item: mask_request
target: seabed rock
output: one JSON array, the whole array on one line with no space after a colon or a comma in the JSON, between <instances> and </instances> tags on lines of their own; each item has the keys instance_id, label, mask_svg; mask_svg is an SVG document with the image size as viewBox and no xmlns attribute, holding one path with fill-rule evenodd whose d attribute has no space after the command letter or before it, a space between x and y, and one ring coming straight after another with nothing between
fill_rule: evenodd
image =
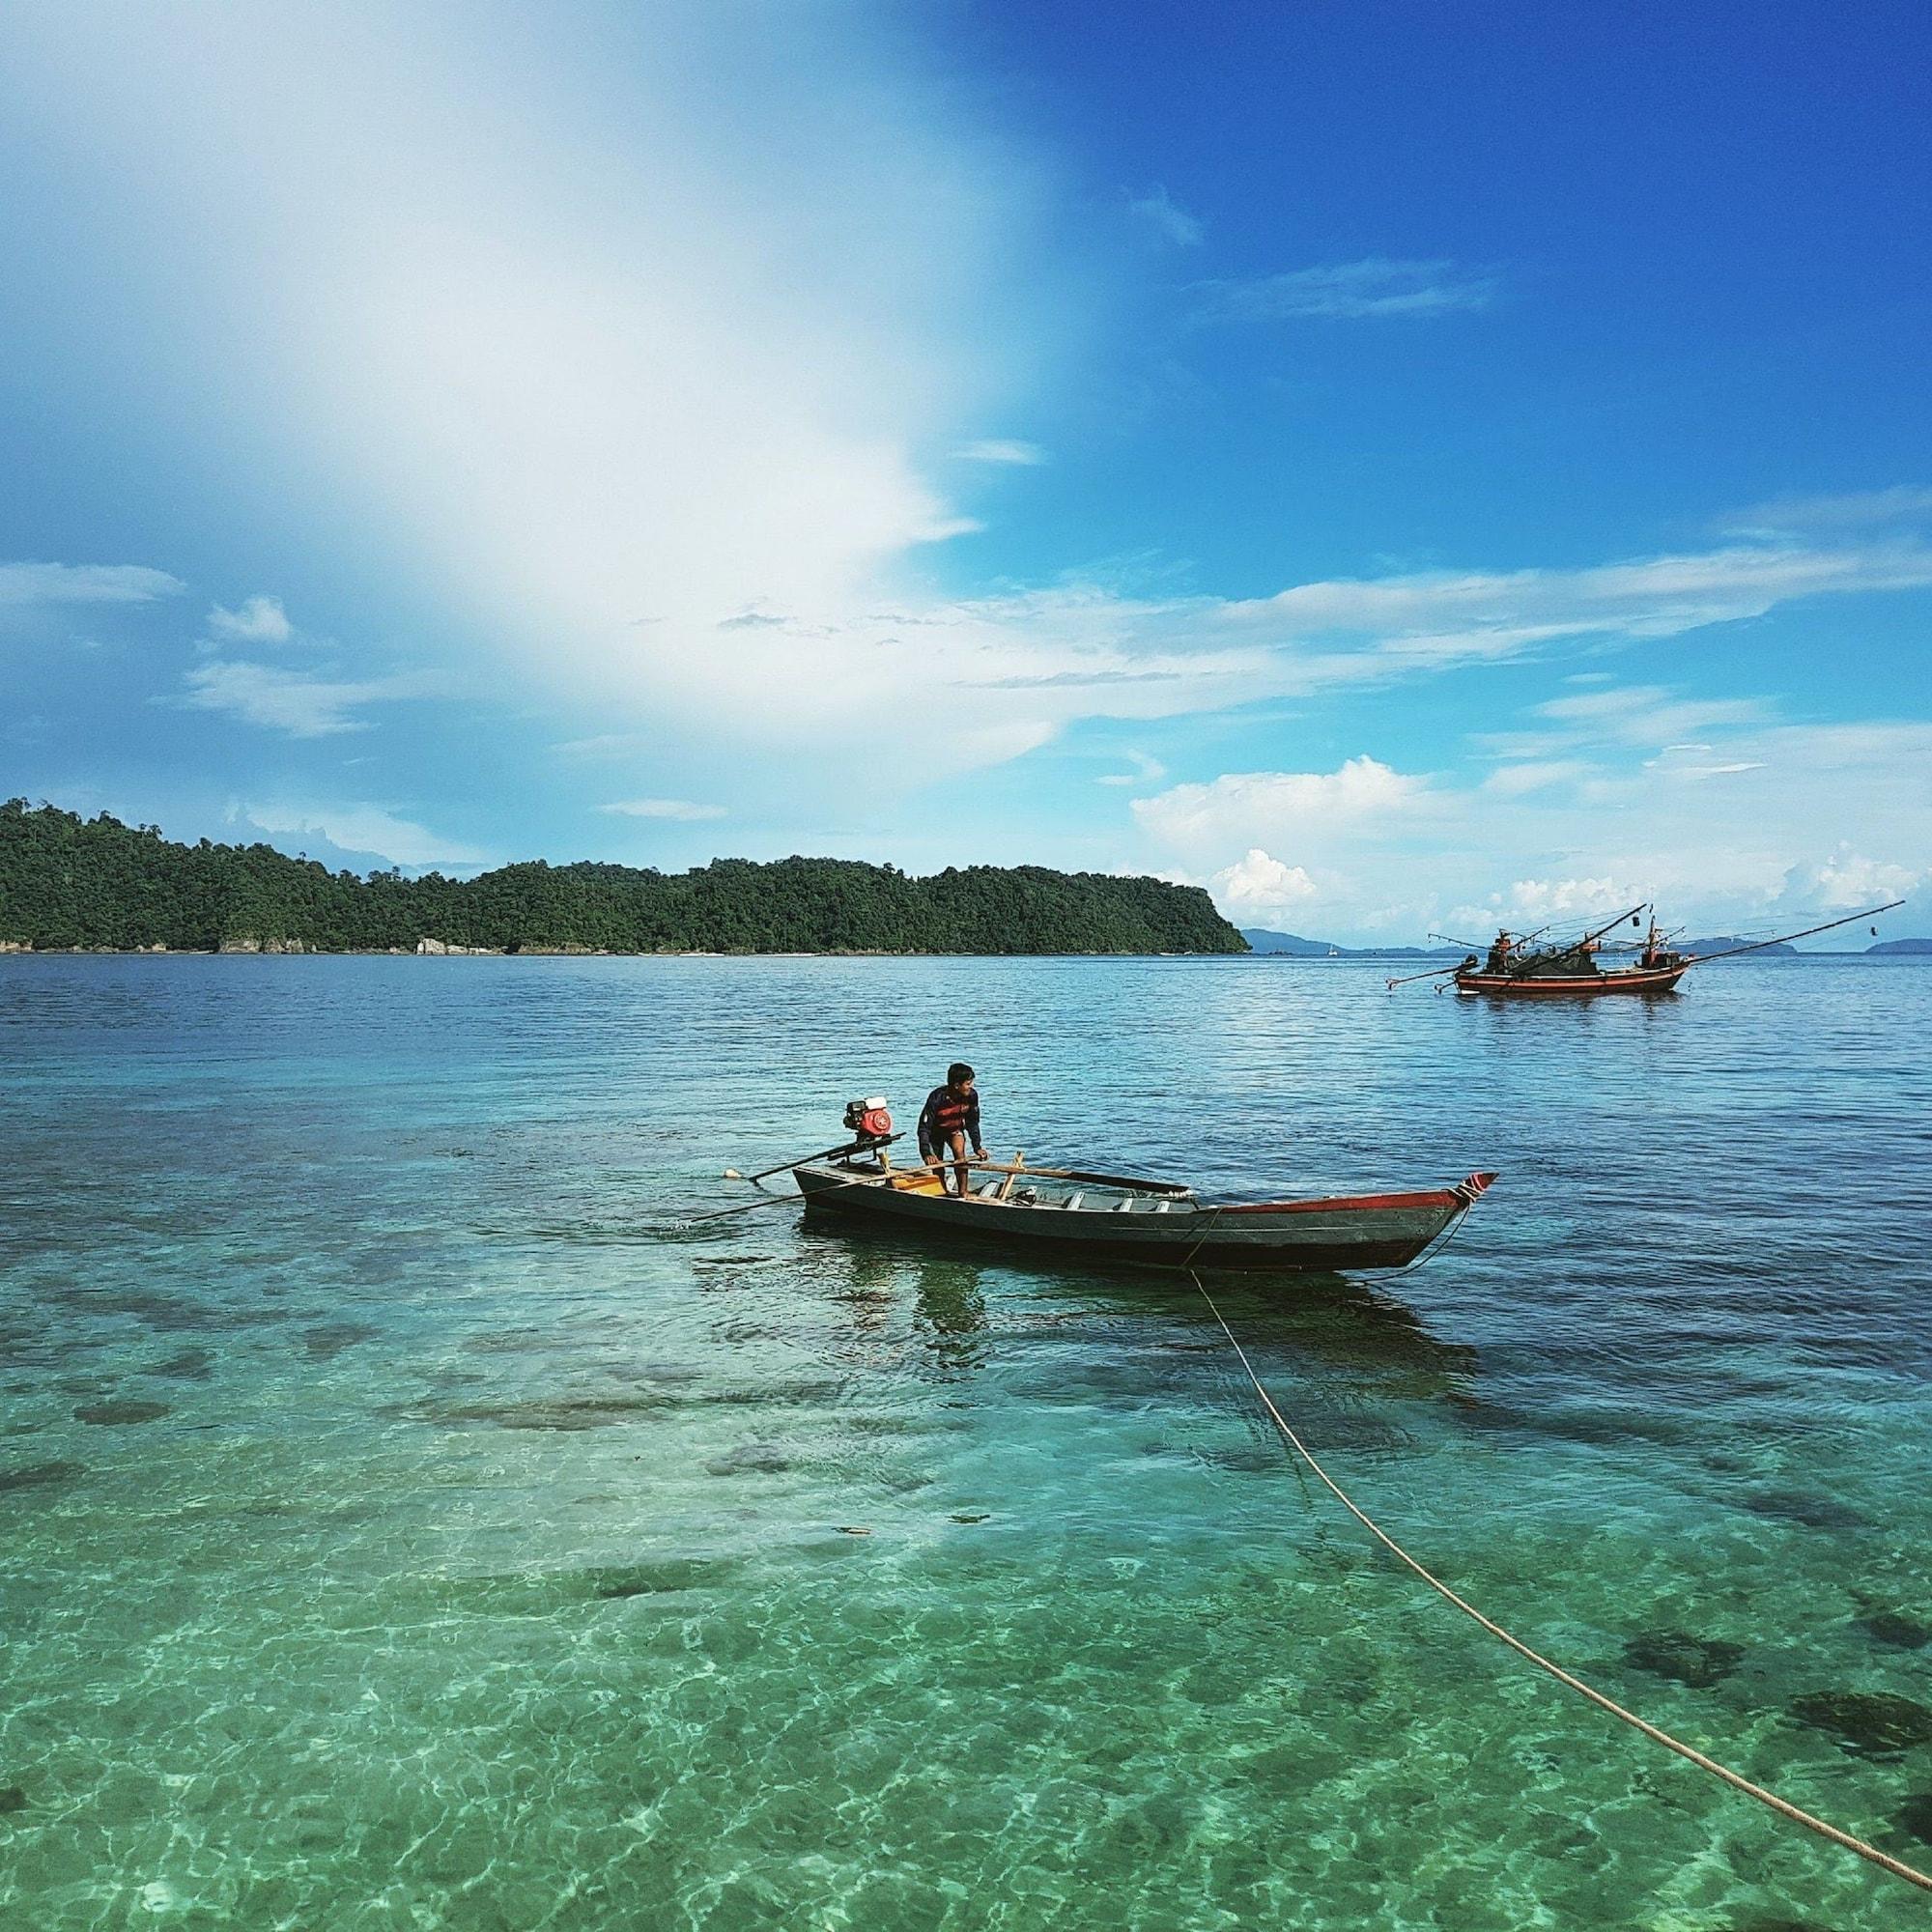
<instances>
[{"instance_id":1,"label":"seabed rock","mask_svg":"<svg viewBox=\"0 0 1932 1932\"><path fill-rule=\"evenodd\" d=\"M724 1476L747 1473L773 1474L789 1470L793 1465L792 1460L780 1445L771 1442L753 1441L735 1447L703 1464L708 1474Z\"/></svg>"},{"instance_id":2,"label":"seabed rock","mask_svg":"<svg viewBox=\"0 0 1932 1932\"><path fill-rule=\"evenodd\" d=\"M1695 1688L1709 1688L1732 1674L1746 1652L1743 1645L1723 1640L1702 1639L1679 1631L1642 1633L1624 1645L1624 1662L1656 1676Z\"/></svg>"},{"instance_id":3,"label":"seabed rock","mask_svg":"<svg viewBox=\"0 0 1932 1932\"><path fill-rule=\"evenodd\" d=\"M1912 1618L1894 1611L1878 1611L1855 1620L1856 1625L1879 1642L1891 1647L1910 1650L1922 1649L1932 1638L1932 1631Z\"/></svg>"},{"instance_id":4,"label":"seabed rock","mask_svg":"<svg viewBox=\"0 0 1932 1932\"><path fill-rule=\"evenodd\" d=\"M1850 1754L1880 1760L1898 1757L1914 1747L1932 1743L1932 1709L1903 1696L1885 1692L1827 1691L1800 1696L1789 1707L1800 1722L1833 1734L1840 1748Z\"/></svg>"},{"instance_id":5,"label":"seabed rock","mask_svg":"<svg viewBox=\"0 0 1932 1932\"><path fill-rule=\"evenodd\" d=\"M171 1412L170 1405L156 1401L134 1399L117 1399L79 1405L72 1411L76 1420L93 1425L111 1426L141 1424L161 1418Z\"/></svg>"},{"instance_id":6,"label":"seabed rock","mask_svg":"<svg viewBox=\"0 0 1932 1932\"><path fill-rule=\"evenodd\" d=\"M1924 1843L1932 1846L1932 1791L1913 1794L1893 1816L1897 1828Z\"/></svg>"},{"instance_id":7,"label":"seabed rock","mask_svg":"<svg viewBox=\"0 0 1932 1932\"><path fill-rule=\"evenodd\" d=\"M21 1786L16 1784L0 1787L0 1815L15 1813L25 1809L28 1804L27 1794Z\"/></svg>"},{"instance_id":8,"label":"seabed rock","mask_svg":"<svg viewBox=\"0 0 1932 1932\"><path fill-rule=\"evenodd\" d=\"M1807 1527L1831 1530L1844 1530L1869 1527L1870 1520L1855 1509L1833 1498L1790 1491L1775 1490L1757 1492L1744 1499L1744 1507L1753 1514L1792 1521Z\"/></svg>"},{"instance_id":9,"label":"seabed rock","mask_svg":"<svg viewBox=\"0 0 1932 1932\"><path fill-rule=\"evenodd\" d=\"M207 1379L211 1374L213 1357L211 1350L201 1348L188 1348L179 1351L165 1360L149 1366L141 1372L147 1375L196 1380Z\"/></svg>"},{"instance_id":10,"label":"seabed rock","mask_svg":"<svg viewBox=\"0 0 1932 1932\"><path fill-rule=\"evenodd\" d=\"M324 1324L302 1332L301 1339L306 1351L313 1357L322 1360L330 1360L351 1347L376 1337L382 1331L374 1325L356 1322L336 1322Z\"/></svg>"},{"instance_id":11,"label":"seabed rock","mask_svg":"<svg viewBox=\"0 0 1932 1932\"><path fill-rule=\"evenodd\" d=\"M43 1463L0 1470L0 1492L20 1491L66 1482L85 1472L85 1465L70 1461L52 1461Z\"/></svg>"}]
</instances>

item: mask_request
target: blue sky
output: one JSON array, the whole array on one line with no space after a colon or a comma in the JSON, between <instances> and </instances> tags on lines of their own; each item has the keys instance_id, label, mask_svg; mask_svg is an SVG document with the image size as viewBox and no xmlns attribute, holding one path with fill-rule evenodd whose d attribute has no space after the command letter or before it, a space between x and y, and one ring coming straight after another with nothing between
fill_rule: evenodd
<instances>
[{"instance_id":1,"label":"blue sky","mask_svg":"<svg viewBox=\"0 0 1932 1932\"><path fill-rule=\"evenodd\" d=\"M841 853L908 866L1027 861L1197 880L1238 920L1356 941L1652 896L1699 926L1788 923L1922 889L1932 874L1932 396L1927 385L1932 23L1921 5L1447 9L1435 5L985 5L101 7L26 3L0 21L0 791L366 866L464 868L532 855L681 867L722 854Z\"/></svg>"}]
</instances>

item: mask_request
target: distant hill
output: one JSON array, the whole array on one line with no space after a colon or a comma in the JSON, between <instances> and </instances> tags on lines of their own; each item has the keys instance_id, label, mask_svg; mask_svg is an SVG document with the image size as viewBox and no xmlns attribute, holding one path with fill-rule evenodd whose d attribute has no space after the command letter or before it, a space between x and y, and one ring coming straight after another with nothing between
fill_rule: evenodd
<instances>
[{"instance_id":1,"label":"distant hill","mask_svg":"<svg viewBox=\"0 0 1932 1932\"><path fill-rule=\"evenodd\" d=\"M1732 936L1695 939L1678 945L1675 950L1688 954L1705 955L1755 944L1749 939ZM1782 956L1798 956L1797 949L1788 943L1780 941L1770 945L1757 944L1752 956L1762 957Z\"/></svg>"},{"instance_id":2,"label":"distant hill","mask_svg":"<svg viewBox=\"0 0 1932 1932\"><path fill-rule=\"evenodd\" d=\"M468 879L336 872L265 845L184 844L101 814L93 820L16 798L0 805L0 950L295 952L421 951L675 952L1088 953L1243 953L1246 945L1202 889L1138 877L980 866L914 878L888 865L796 857L766 865L729 858L680 874L598 863L512 865Z\"/></svg>"},{"instance_id":3,"label":"distant hill","mask_svg":"<svg viewBox=\"0 0 1932 1932\"><path fill-rule=\"evenodd\" d=\"M1421 949L1410 947L1356 949L1339 947L1328 941L1312 939L1264 928L1240 928L1241 934L1254 953L1272 956L1405 958L1415 957L1463 957L1463 951L1455 948Z\"/></svg>"},{"instance_id":4,"label":"distant hill","mask_svg":"<svg viewBox=\"0 0 1932 1932\"><path fill-rule=\"evenodd\" d=\"M1909 937L1876 943L1864 950L1869 955L1932 955L1932 937Z\"/></svg>"}]
</instances>

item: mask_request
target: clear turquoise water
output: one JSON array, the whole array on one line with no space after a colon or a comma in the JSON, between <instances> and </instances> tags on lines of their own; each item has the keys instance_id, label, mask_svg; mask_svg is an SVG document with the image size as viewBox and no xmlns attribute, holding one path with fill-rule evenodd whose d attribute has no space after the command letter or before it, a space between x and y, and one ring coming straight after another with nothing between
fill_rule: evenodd
<instances>
[{"instance_id":1,"label":"clear turquoise water","mask_svg":"<svg viewBox=\"0 0 1932 1932\"><path fill-rule=\"evenodd\" d=\"M1283 1407L1363 1504L1438 1572L1523 1636L1744 1772L1921 1863L1932 1859L1932 1744L1910 1741L1932 1673L1932 1344L1925 1240L1932 1191L1932 968L1906 960L1717 966L1675 1002L1525 1010L1385 991L1376 967L1254 961L30 959L0 961L0 1923L10 1927L1445 1927L1891 1928L1930 1918L1920 1897L1734 1796L1540 1678L1399 1571L1285 1459L1202 1303L1185 1284L805 1231L788 1208L666 1239L644 1224L715 1196L719 1170L830 1144L846 1097L884 1090L906 1115L954 1053L980 1066L993 1142L1259 1193L1441 1182L1493 1165L1504 1178L1445 1255L1384 1286L1211 1284ZM1815 1697L1891 1696L1892 1734L1845 1735Z\"/></svg>"}]
</instances>

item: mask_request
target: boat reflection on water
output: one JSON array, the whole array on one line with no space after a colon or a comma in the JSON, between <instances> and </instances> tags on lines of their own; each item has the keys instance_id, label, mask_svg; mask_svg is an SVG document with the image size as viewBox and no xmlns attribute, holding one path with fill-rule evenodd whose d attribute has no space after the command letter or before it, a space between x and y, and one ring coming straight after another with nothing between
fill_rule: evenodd
<instances>
[{"instance_id":1,"label":"boat reflection on water","mask_svg":"<svg viewBox=\"0 0 1932 1932\"><path fill-rule=\"evenodd\" d=\"M916 1330L925 1349L950 1371L974 1369L986 1357L989 1323L984 1279L990 1270L971 1258L903 1244L889 1238L849 1238L822 1243L814 1259L836 1272L838 1283L832 1296L849 1309L856 1333L879 1341L889 1337L910 1302Z\"/></svg>"},{"instance_id":2,"label":"boat reflection on water","mask_svg":"<svg viewBox=\"0 0 1932 1932\"><path fill-rule=\"evenodd\" d=\"M1118 1262L1065 1258L1045 1270L1009 1257L991 1262L968 1236L942 1245L923 1233L916 1242L882 1225L840 1227L836 1234L806 1231L863 1332L882 1336L908 1304L925 1348L952 1368L978 1368L987 1359L996 1335L1015 1341L1085 1326L1103 1333L1110 1347L1127 1343L1163 1355L1221 1356L1226 1341L1189 1276ZM1339 1274L1298 1275L1293 1297L1271 1293L1248 1271L1201 1269L1202 1278L1249 1346L1324 1372L1365 1378L1377 1395L1391 1400L1438 1400L1479 1374L1478 1350L1433 1334L1418 1312L1387 1289Z\"/></svg>"}]
</instances>

